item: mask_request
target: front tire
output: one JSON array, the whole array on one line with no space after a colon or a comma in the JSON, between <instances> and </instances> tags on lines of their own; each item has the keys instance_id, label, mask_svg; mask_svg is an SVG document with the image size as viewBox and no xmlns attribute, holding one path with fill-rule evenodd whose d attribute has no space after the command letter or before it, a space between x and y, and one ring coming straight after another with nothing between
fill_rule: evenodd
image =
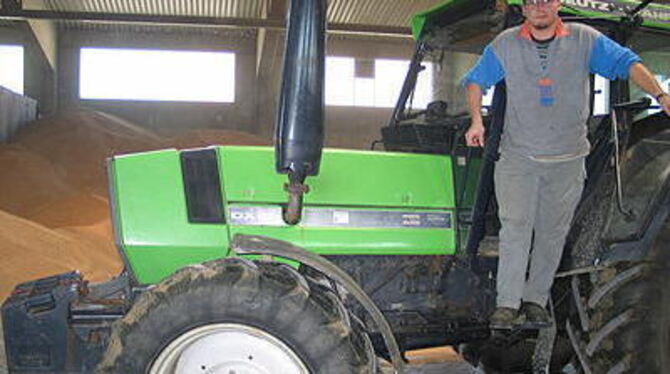
<instances>
[{"instance_id":1,"label":"front tire","mask_svg":"<svg viewBox=\"0 0 670 374\"><path fill-rule=\"evenodd\" d=\"M108 348L97 370L101 373L229 373L233 371L249 373L325 373L329 374L370 373L375 370L375 358L367 335L354 322L338 297L332 290L304 277L287 265L230 258L183 269L143 294L127 315L113 326Z\"/></svg>"}]
</instances>

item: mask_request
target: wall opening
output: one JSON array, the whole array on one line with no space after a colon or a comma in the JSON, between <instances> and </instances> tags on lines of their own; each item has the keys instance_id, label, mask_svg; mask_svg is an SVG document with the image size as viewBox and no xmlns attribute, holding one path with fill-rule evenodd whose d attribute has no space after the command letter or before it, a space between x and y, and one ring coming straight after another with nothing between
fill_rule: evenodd
<instances>
[{"instance_id":1,"label":"wall opening","mask_svg":"<svg viewBox=\"0 0 670 374\"><path fill-rule=\"evenodd\" d=\"M80 50L79 94L81 99L98 100L168 101L219 103L235 103L235 54L231 52L184 51L85 47Z\"/></svg>"},{"instance_id":2,"label":"wall opening","mask_svg":"<svg viewBox=\"0 0 670 374\"><path fill-rule=\"evenodd\" d=\"M24 50L23 46L17 45L0 45L0 85L23 96L24 90Z\"/></svg>"},{"instance_id":3,"label":"wall opening","mask_svg":"<svg viewBox=\"0 0 670 374\"><path fill-rule=\"evenodd\" d=\"M336 106L347 106L389 108L394 107L409 67L410 61L406 60L384 59L374 59L374 63L362 63L351 57L328 56L326 60L325 105ZM433 64L424 62L425 70L419 74L418 82L412 102L412 108L424 108L432 100Z\"/></svg>"}]
</instances>

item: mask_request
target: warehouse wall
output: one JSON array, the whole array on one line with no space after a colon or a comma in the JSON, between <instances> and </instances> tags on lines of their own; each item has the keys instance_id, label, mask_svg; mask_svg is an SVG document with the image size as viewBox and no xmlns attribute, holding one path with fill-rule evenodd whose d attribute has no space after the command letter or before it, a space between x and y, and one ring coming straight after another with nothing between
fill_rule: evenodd
<instances>
[{"instance_id":1,"label":"warehouse wall","mask_svg":"<svg viewBox=\"0 0 670 374\"><path fill-rule=\"evenodd\" d=\"M374 140L380 139L380 128L388 123L392 113L392 108L375 108L328 106L326 113L326 125L329 130L326 137L326 146L337 147L344 147L360 149L368 149ZM365 37L357 37L342 35L334 35L329 38L327 46L327 54L335 56L349 56L365 60L373 60L377 58L402 59L411 60L414 49L414 43L412 39L406 38L389 38L382 40Z\"/></svg>"},{"instance_id":2,"label":"warehouse wall","mask_svg":"<svg viewBox=\"0 0 670 374\"><path fill-rule=\"evenodd\" d=\"M15 44L24 46L24 95L37 100L40 114L48 114L53 112L56 108L57 104L55 92L55 73L26 22L7 22L0 25L0 44Z\"/></svg>"},{"instance_id":3,"label":"warehouse wall","mask_svg":"<svg viewBox=\"0 0 670 374\"><path fill-rule=\"evenodd\" d=\"M61 108L84 106L114 114L163 134L167 135L194 128L219 128L241 130L271 138L273 134L281 78L284 43L284 32L270 30L263 35L255 31L228 31L224 29L214 29L189 33L183 28L167 32L147 27L133 26L110 26L108 30L61 29L59 41L59 95ZM103 46L129 48L153 48L232 51L236 53L236 102L231 104L210 104L167 102L148 102L105 100L79 100L79 49L85 46ZM392 108L379 108L326 106L326 147L368 149L373 141L380 139L380 128L388 123ZM348 56L363 60L373 60L377 58L410 59L415 48L411 38L358 36L342 34L329 34L327 42L327 55ZM448 80L458 79L462 73L461 69L455 71L456 75L444 78ZM459 93L447 92L448 96L457 97Z\"/></svg>"},{"instance_id":4,"label":"warehouse wall","mask_svg":"<svg viewBox=\"0 0 670 374\"><path fill-rule=\"evenodd\" d=\"M37 103L35 100L25 96L19 95L12 91L0 86L0 143L7 141L18 129L28 122L36 119L37 113Z\"/></svg>"},{"instance_id":5,"label":"warehouse wall","mask_svg":"<svg viewBox=\"0 0 670 374\"><path fill-rule=\"evenodd\" d=\"M449 103L448 114L459 114L467 111L467 98L465 89L461 85L461 80L474 65L480 55L474 53L454 52L446 52L443 56L441 65L439 65L435 75L434 83L436 90L434 100L445 100Z\"/></svg>"},{"instance_id":6,"label":"warehouse wall","mask_svg":"<svg viewBox=\"0 0 670 374\"><path fill-rule=\"evenodd\" d=\"M175 29L171 32L160 31L145 27L131 26L115 29L111 25L109 30L97 30L97 31L62 28L59 46L59 95L61 99L61 108L68 108L84 106L119 116L162 134L168 135L194 128L218 128L242 130L253 133L258 133L255 117L255 32L217 30L190 32L186 29ZM79 49L86 46L105 47L190 50L230 51L236 53L236 95L235 104L215 103L154 102L103 100L79 100Z\"/></svg>"},{"instance_id":7,"label":"warehouse wall","mask_svg":"<svg viewBox=\"0 0 670 374\"><path fill-rule=\"evenodd\" d=\"M326 147L361 149L369 149L371 142L380 138L380 128L387 123L392 112L392 108L377 108L334 106L326 106L325 137ZM329 35L327 42L327 55L334 56L346 56L372 60L376 58L410 59L415 45L411 39L392 37L383 39L368 37L345 35ZM271 136L274 124L274 119L279 92L279 81L281 77L282 60L284 37L283 33L274 33L267 36L266 52L272 56L264 56L265 61L271 61L264 65L258 87L258 117L261 124L261 134L265 136Z\"/></svg>"},{"instance_id":8,"label":"warehouse wall","mask_svg":"<svg viewBox=\"0 0 670 374\"><path fill-rule=\"evenodd\" d=\"M325 116L326 147L369 149L373 141L381 139L380 128L387 125L392 113L392 108L380 108L333 106L327 106ZM327 36L327 56L348 56L363 60L373 60L377 58L400 59L410 60L414 51L414 43L412 39L395 37L377 38L362 36L337 34ZM272 135L281 75L281 71L284 37L284 33L275 33L267 36L265 53L272 55L263 57L268 63L263 66L258 85L258 116L262 134L266 136ZM443 56L443 66L434 72L434 83L437 90L434 99L447 100L450 104L450 114L458 113L466 110L465 90L460 86L460 81L465 73L472 67L478 56L474 54L452 52Z\"/></svg>"}]
</instances>

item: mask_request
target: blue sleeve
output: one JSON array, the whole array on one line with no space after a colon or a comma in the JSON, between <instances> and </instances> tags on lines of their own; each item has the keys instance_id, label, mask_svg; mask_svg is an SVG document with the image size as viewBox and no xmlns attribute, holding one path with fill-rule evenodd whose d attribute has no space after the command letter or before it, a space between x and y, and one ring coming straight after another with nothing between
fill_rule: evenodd
<instances>
[{"instance_id":1,"label":"blue sleeve","mask_svg":"<svg viewBox=\"0 0 670 374\"><path fill-rule=\"evenodd\" d=\"M500 81L504 78L505 74L502 64L494 52L492 46L488 45L474 67L466 74L462 80L461 85L466 86L471 83L477 84L482 90L486 90Z\"/></svg>"},{"instance_id":2,"label":"blue sleeve","mask_svg":"<svg viewBox=\"0 0 670 374\"><path fill-rule=\"evenodd\" d=\"M628 78L630 66L635 63L641 61L640 57L629 49L620 45L604 35L600 35L595 41L592 49L589 64L590 72L600 75L611 80Z\"/></svg>"}]
</instances>

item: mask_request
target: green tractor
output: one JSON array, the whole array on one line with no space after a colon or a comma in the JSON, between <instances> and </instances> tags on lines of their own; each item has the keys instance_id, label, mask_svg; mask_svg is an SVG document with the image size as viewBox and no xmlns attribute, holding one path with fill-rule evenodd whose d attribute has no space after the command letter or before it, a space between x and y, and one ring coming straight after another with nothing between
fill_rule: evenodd
<instances>
[{"instance_id":1,"label":"green tractor","mask_svg":"<svg viewBox=\"0 0 670 374\"><path fill-rule=\"evenodd\" d=\"M495 305L498 226L492 178L505 104L505 84L497 86L486 119L489 137L485 150L467 148L462 137L470 121L458 111L457 81L447 79L439 89L449 94L418 110L412 108L412 92L427 60L438 75L449 72L458 53L479 53L498 31L521 22L520 1L453 0L413 18L416 52L389 125L381 129L384 152L323 149L323 100L325 0L292 0L275 148L230 146L188 150L168 150L116 156L108 164L111 202L116 241L126 265L124 273L104 284L88 284L76 271L18 285L2 309L9 373L378 373L380 356L390 361L396 374L405 372L404 351L440 345L455 345L466 359L485 372L561 372L566 367L582 373L670 373L670 289L663 284L670 275L670 177L670 120L623 80L594 85L593 100L611 108L606 114L595 111L587 125L592 148L587 160L588 181L568 239L549 307L555 322L552 328L491 333L487 320ZM563 9L565 20L591 24L624 44L631 45L663 80L670 78L670 7L627 2L567 0Z\"/></svg>"}]
</instances>

